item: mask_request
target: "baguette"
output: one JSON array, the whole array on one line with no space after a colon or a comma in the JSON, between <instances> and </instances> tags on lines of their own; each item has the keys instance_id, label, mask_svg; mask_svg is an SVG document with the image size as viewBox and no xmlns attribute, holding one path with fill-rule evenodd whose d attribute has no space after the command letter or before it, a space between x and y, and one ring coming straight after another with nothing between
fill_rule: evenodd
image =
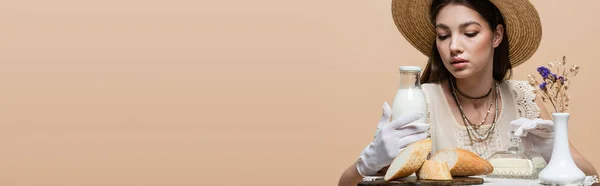
<instances>
[{"instance_id":1,"label":"baguette","mask_svg":"<svg viewBox=\"0 0 600 186\"><path fill-rule=\"evenodd\" d=\"M399 178L407 177L416 172L421 166L426 159L431 150L432 143L430 137L416 142L407 146L407 147L400 151L400 152L395 158L387 170L384 179L387 181Z\"/></svg>"},{"instance_id":2,"label":"baguette","mask_svg":"<svg viewBox=\"0 0 600 186\"><path fill-rule=\"evenodd\" d=\"M467 176L484 175L488 175L492 173L494 168L491 163L472 152L463 149L457 148L451 148L449 149L444 149L438 152L433 156L432 155L431 160L440 161L446 161L449 169L452 176Z\"/></svg>"},{"instance_id":3,"label":"baguette","mask_svg":"<svg viewBox=\"0 0 600 186\"><path fill-rule=\"evenodd\" d=\"M443 161L426 160L423 164L421 168L419 170L417 176L418 174L419 179L430 180L452 180L452 177L450 172L448 166L447 162Z\"/></svg>"}]
</instances>

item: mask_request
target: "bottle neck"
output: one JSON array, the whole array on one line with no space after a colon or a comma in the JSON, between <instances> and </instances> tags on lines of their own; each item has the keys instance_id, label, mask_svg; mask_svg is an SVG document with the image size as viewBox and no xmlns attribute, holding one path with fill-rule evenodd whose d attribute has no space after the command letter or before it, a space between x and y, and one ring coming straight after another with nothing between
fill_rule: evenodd
<instances>
[{"instance_id":1,"label":"bottle neck","mask_svg":"<svg viewBox=\"0 0 600 186\"><path fill-rule=\"evenodd\" d=\"M401 70L400 75L400 89L406 89L421 88L420 77L420 72L415 72L411 71L407 72L402 72Z\"/></svg>"},{"instance_id":2,"label":"bottle neck","mask_svg":"<svg viewBox=\"0 0 600 186\"><path fill-rule=\"evenodd\" d=\"M514 131L511 131L510 134L510 139L511 147L507 150L510 152L514 154L519 153L523 153L524 149L523 144L522 146L522 141L520 137L514 135Z\"/></svg>"}]
</instances>

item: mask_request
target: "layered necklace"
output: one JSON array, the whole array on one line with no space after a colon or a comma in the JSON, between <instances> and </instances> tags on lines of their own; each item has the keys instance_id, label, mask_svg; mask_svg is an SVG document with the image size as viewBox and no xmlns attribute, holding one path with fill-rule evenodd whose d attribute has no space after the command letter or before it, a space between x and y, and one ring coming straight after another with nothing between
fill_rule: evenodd
<instances>
[{"instance_id":1,"label":"layered necklace","mask_svg":"<svg viewBox=\"0 0 600 186\"><path fill-rule=\"evenodd\" d=\"M488 96L494 88L493 100L490 104L487 112L483 120L479 123L475 124L468 119L461 105L457 95L457 91L462 95L469 98L462 93L456 86L455 82L452 80L450 80L451 86L450 84L452 94L455 101L458 107L464 123L467 129L468 136L472 146L475 142L479 143L487 141L491 137L494 130L496 126L499 107L498 105L499 89L496 82L487 94L481 97L475 98L476 99L480 99ZM484 124L488 117L491 111L492 105L495 105L495 112L492 124L488 129L482 132L478 131L479 127Z\"/></svg>"}]
</instances>

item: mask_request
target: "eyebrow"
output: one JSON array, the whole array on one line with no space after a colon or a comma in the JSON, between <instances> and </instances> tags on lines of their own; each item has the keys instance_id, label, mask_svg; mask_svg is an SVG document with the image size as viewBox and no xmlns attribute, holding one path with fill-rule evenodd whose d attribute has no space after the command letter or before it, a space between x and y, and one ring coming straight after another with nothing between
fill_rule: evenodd
<instances>
[{"instance_id":1,"label":"eyebrow","mask_svg":"<svg viewBox=\"0 0 600 186\"><path fill-rule=\"evenodd\" d=\"M477 23L479 22L472 21L468 21L470 22L466 22L459 25L459 29L460 27L461 29L473 24L478 25L481 27L481 24ZM449 30L449 27L446 25L439 23L436 26L436 28L439 28Z\"/></svg>"}]
</instances>

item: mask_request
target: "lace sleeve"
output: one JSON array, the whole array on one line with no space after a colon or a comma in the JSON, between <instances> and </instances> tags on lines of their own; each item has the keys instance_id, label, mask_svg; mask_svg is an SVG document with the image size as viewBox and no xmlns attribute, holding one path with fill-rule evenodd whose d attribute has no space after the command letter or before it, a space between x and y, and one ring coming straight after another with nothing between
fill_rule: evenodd
<instances>
[{"instance_id":1,"label":"lace sleeve","mask_svg":"<svg viewBox=\"0 0 600 186\"><path fill-rule=\"evenodd\" d=\"M518 117L522 117L530 119L534 119L539 117L540 112L540 108L538 106L535 101L536 95L534 92L535 89L526 81L510 81L509 84L511 88L513 96L515 100L516 106L516 110L518 114Z\"/></svg>"},{"instance_id":2,"label":"lace sleeve","mask_svg":"<svg viewBox=\"0 0 600 186\"><path fill-rule=\"evenodd\" d=\"M534 92L535 89L526 81L514 81L510 83L513 94L515 101L516 110L518 115L517 117L522 117L530 119L538 118L540 113L540 109L535 101L536 95ZM551 139L540 138L540 137L533 135L529 135L525 137L524 145L526 149L530 149L535 152L541 155L545 160L548 163L551 157L553 145L553 140Z\"/></svg>"}]
</instances>

